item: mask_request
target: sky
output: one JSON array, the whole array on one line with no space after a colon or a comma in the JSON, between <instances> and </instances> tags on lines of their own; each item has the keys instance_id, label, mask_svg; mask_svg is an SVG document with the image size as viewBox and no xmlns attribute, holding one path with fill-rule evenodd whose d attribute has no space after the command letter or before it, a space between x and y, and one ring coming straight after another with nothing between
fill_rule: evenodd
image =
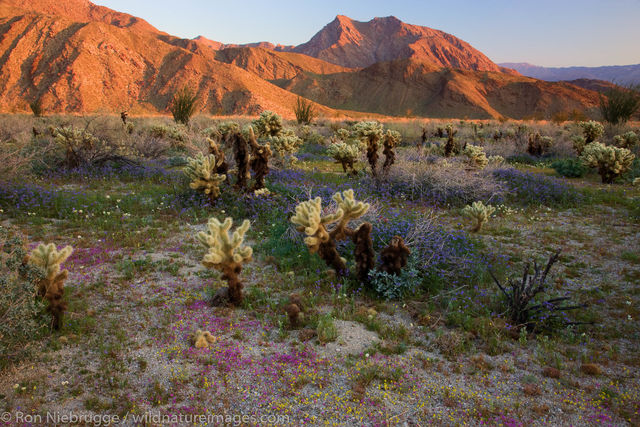
<instances>
[{"instance_id":1,"label":"sky","mask_svg":"<svg viewBox=\"0 0 640 427\"><path fill-rule=\"evenodd\" d=\"M184 38L193 38L199 35L225 43L242 43L269 41L276 44L295 45L304 43L339 14L360 21L367 21L373 18L393 15L407 23L439 29L467 41L495 62L526 62L543 66L590 66L640 64L640 0L449 0L367 0L323 0L317 1L293 0L226 0L93 0L98 4L143 18L160 30Z\"/></svg>"}]
</instances>

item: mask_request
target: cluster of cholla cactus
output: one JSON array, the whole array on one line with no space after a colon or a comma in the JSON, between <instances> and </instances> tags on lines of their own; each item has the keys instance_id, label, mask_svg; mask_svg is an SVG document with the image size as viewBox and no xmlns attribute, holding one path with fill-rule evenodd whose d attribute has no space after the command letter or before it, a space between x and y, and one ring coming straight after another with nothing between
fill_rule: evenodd
<instances>
[{"instance_id":1,"label":"cluster of cholla cactus","mask_svg":"<svg viewBox=\"0 0 640 427\"><path fill-rule=\"evenodd\" d=\"M536 132L529 135L528 140L527 152L533 156L540 156L548 152L551 147L553 143L553 138L546 136L541 136L539 132Z\"/></svg>"},{"instance_id":2,"label":"cluster of cholla cactus","mask_svg":"<svg viewBox=\"0 0 640 427\"><path fill-rule=\"evenodd\" d=\"M371 172L374 177L378 177L377 165L379 157L378 150L382 146L385 159L382 169L384 174L387 174L390 168L395 162L395 154L394 149L401 140L401 136L399 132L391 130L384 132L382 124L375 121L370 121L366 122L359 122L354 125L352 134L359 140L366 150L367 159L370 166ZM351 134L345 130L339 130L338 135L343 141L347 142Z\"/></svg>"},{"instance_id":3,"label":"cluster of cholla cactus","mask_svg":"<svg viewBox=\"0 0 640 427\"><path fill-rule=\"evenodd\" d=\"M298 160L294 157L303 141L295 133L293 129L283 127L282 118L276 113L269 111L264 111L259 118L252 122L252 126L255 130L255 134L259 139L263 139L269 143L271 149L276 153L276 157L279 162L284 165L293 163Z\"/></svg>"},{"instance_id":4,"label":"cluster of cholla cactus","mask_svg":"<svg viewBox=\"0 0 640 427\"><path fill-rule=\"evenodd\" d=\"M499 155L492 155L494 156L490 156L486 159L488 160L488 164L495 166L499 166L503 164L505 161L504 157Z\"/></svg>"},{"instance_id":5,"label":"cluster of cholla cactus","mask_svg":"<svg viewBox=\"0 0 640 427\"><path fill-rule=\"evenodd\" d=\"M252 248L244 244L245 235L251 225L247 219L231 233L230 230L233 224L232 218L227 217L223 223L213 217L208 220L208 232L199 232L196 237L209 250L203 257L202 264L208 268L214 268L222 273L222 279L227 282L227 287L223 289L224 299L237 306L241 303L243 298L242 291L243 285L239 278L243 265L252 259Z\"/></svg>"},{"instance_id":6,"label":"cluster of cholla cactus","mask_svg":"<svg viewBox=\"0 0 640 427\"><path fill-rule=\"evenodd\" d=\"M256 137L254 130L255 123L241 130L239 124L232 122L226 122L219 125L217 132L212 133L220 140L230 145L233 150L236 167L236 178L235 187L244 190L248 190L248 183L251 176L249 169L253 169L255 180L255 184L251 190L255 192L264 188L264 180L269 171L268 163L272 153L271 147L269 142L259 143ZM275 132L276 126L263 124L259 127L265 132ZM271 118L265 123L271 123ZM212 140L217 148L217 144Z\"/></svg>"},{"instance_id":7,"label":"cluster of cholla cactus","mask_svg":"<svg viewBox=\"0 0 640 427\"><path fill-rule=\"evenodd\" d=\"M611 184L619 176L629 170L635 157L628 149L610 146L607 146L599 142L593 142L585 146L580 159L588 166L593 168L597 168L603 183Z\"/></svg>"},{"instance_id":8,"label":"cluster of cholla cactus","mask_svg":"<svg viewBox=\"0 0 640 427\"><path fill-rule=\"evenodd\" d=\"M638 143L639 139L638 135L634 131L630 131L620 135L614 136L615 143L618 147L627 149L631 149Z\"/></svg>"},{"instance_id":9,"label":"cluster of cholla cactus","mask_svg":"<svg viewBox=\"0 0 640 427\"><path fill-rule=\"evenodd\" d=\"M595 141L604 134L604 126L596 121L591 120L586 122L580 122L579 125L583 132L582 136L578 135L574 135L572 138L573 146L578 155L582 155L582 152L585 146Z\"/></svg>"},{"instance_id":10,"label":"cluster of cholla cactus","mask_svg":"<svg viewBox=\"0 0 640 427\"><path fill-rule=\"evenodd\" d=\"M469 164L475 168L482 169L488 165L489 161L483 148L482 147L469 144L467 144L463 152L464 155L468 157Z\"/></svg>"},{"instance_id":11,"label":"cluster of cholla cactus","mask_svg":"<svg viewBox=\"0 0 640 427\"><path fill-rule=\"evenodd\" d=\"M383 136L383 127L380 123L373 121L366 122L360 122L355 124L353 128L354 134L362 141L366 148L366 154L368 162L370 166L372 175L377 177L377 162L379 157L378 152L380 142Z\"/></svg>"},{"instance_id":12,"label":"cluster of cholla cactus","mask_svg":"<svg viewBox=\"0 0 640 427\"><path fill-rule=\"evenodd\" d=\"M340 277L347 274L346 260L338 254L337 243L350 237L355 245L356 275L361 282L367 283L369 274L375 265L375 255L371 238L372 225L366 221L355 230L349 227L350 222L363 216L370 208L369 204L355 200L353 189L335 193L333 198L337 206L333 213L323 214L322 201L320 197L298 204L295 215L291 218L291 222L296 225L297 230L306 234L304 241L311 253L317 253ZM396 235L389 246L382 251L380 269L395 274L399 274L400 269L406 266L409 250L404 244L402 237Z\"/></svg>"},{"instance_id":13,"label":"cluster of cholla cactus","mask_svg":"<svg viewBox=\"0 0 640 427\"><path fill-rule=\"evenodd\" d=\"M199 152L195 158L188 158L188 164L183 169L184 173L191 180L190 187L195 190L202 190L212 203L220 196L220 184L226 180L226 176L217 172L224 162L224 157L218 158L212 153L206 156Z\"/></svg>"},{"instance_id":14,"label":"cluster of cholla cactus","mask_svg":"<svg viewBox=\"0 0 640 427\"><path fill-rule=\"evenodd\" d=\"M62 323L63 315L67 308L67 304L64 300L64 283L68 276L68 270L61 270L60 266L69 258L73 251L72 246L67 246L59 251L53 243L48 244L41 244L30 253L27 262L43 270L44 276L40 281L38 285L38 294L48 301L48 310L52 316L52 324L54 329L59 329Z\"/></svg>"},{"instance_id":15,"label":"cluster of cholla cactus","mask_svg":"<svg viewBox=\"0 0 640 427\"><path fill-rule=\"evenodd\" d=\"M495 212L495 208L490 205L486 205L481 201L477 201L469 205L465 206L462 212L463 215L471 218L474 222L473 228L470 230L473 232L479 232L482 228L484 224L488 222L489 217Z\"/></svg>"}]
</instances>

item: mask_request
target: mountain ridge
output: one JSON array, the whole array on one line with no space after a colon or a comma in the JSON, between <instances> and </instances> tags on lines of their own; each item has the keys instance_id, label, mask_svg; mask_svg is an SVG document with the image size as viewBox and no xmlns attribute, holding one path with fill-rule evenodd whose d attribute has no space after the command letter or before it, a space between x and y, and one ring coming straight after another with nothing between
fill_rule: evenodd
<instances>
[{"instance_id":1,"label":"mountain ridge","mask_svg":"<svg viewBox=\"0 0 640 427\"><path fill-rule=\"evenodd\" d=\"M320 115L359 117L368 114L402 115L408 113L420 115L485 118L508 116L550 115L564 108L594 109L597 105L597 94L574 85L541 82L504 69L462 40L438 30L406 24L394 17L376 18L368 22L359 22L340 15L306 43L295 47L279 46L267 42L245 45L227 45L204 38L184 39L160 31L142 19L93 4L87 0L33 0L28 4L18 0L0 0L0 109L4 111L26 111L30 102L40 99L46 112L114 112L129 110L133 113L167 113L173 95L180 87L189 86L195 89L199 99L198 110L210 114L256 114L268 108L286 117L293 117L293 108L299 96L312 100ZM341 65L303 53L311 49L316 56L352 57L361 62Z\"/></svg>"}]
</instances>

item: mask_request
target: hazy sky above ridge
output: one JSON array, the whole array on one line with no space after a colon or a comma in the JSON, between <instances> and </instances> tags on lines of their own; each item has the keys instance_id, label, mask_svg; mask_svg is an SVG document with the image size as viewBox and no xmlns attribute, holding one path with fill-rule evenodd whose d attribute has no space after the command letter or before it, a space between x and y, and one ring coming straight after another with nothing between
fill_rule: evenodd
<instances>
[{"instance_id":1,"label":"hazy sky above ridge","mask_svg":"<svg viewBox=\"0 0 640 427\"><path fill-rule=\"evenodd\" d=\"M426 26L447 32L468 42L495 62L525 62L546 66L587 66L640 64L640 0L542 0L536 1L514 0L436 0L410 1L368 0L281 1L157 0L93 0L98 4L143 18L160 30L183 38L193 38L199 35L225 43L245 43L263 41L288 45L304 43L339 14L361 21L367 21L376 16L395 16L407 23Z\"/></svg>"}]
</instances>

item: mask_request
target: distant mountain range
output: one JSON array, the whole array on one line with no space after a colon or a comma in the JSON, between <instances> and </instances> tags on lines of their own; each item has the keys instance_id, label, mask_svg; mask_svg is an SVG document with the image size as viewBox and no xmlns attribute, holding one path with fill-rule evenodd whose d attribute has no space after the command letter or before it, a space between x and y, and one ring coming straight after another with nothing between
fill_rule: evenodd
<instances>
[{"instance_id":1,"label":"distant mountain range","mask_svg":"<svg viewBox=\"0 0 640 427\"><path fill-rule=\"evenodd\" d=\"M524 76L512 69L496 64L468 43L444 32L425 27L406 24L394 17L376 18L368 22L360 22L339 15L306 43L296 46L285 46L264 42L247 45L224 44L205 38L183 39L158 30L142 19L93 4L87 0L0 0L0 111L28 111L28 104L39 98L47 112L97 112L166 113L176 90L186 85L196 89L199 98L198 111L211 114L256 114L268 108L290 118L296 101L300 95L314 102L320 115L336 117L358 117L372 113L393 116L495 118L503 116L517 118L550 116L559 111L583 110L590 114L597 110L599 84L591 82L547 82Z\"/></svg>"},{"instance_id":2,"label":"distant mountain range","mask_svg":"<svg viewBox=\"0 0 640 427\"><path fill-rule=\"evenodd\" d=\"M633 65L613 66L587 67L543 67L534 65L527 63L502 63L501 66L510 68L516 70L523 75L547 81L565 81L581 79L587 79L602 80L615 83L619 85L640 84L640 64Z\"/></svg>"}]
</instances>

